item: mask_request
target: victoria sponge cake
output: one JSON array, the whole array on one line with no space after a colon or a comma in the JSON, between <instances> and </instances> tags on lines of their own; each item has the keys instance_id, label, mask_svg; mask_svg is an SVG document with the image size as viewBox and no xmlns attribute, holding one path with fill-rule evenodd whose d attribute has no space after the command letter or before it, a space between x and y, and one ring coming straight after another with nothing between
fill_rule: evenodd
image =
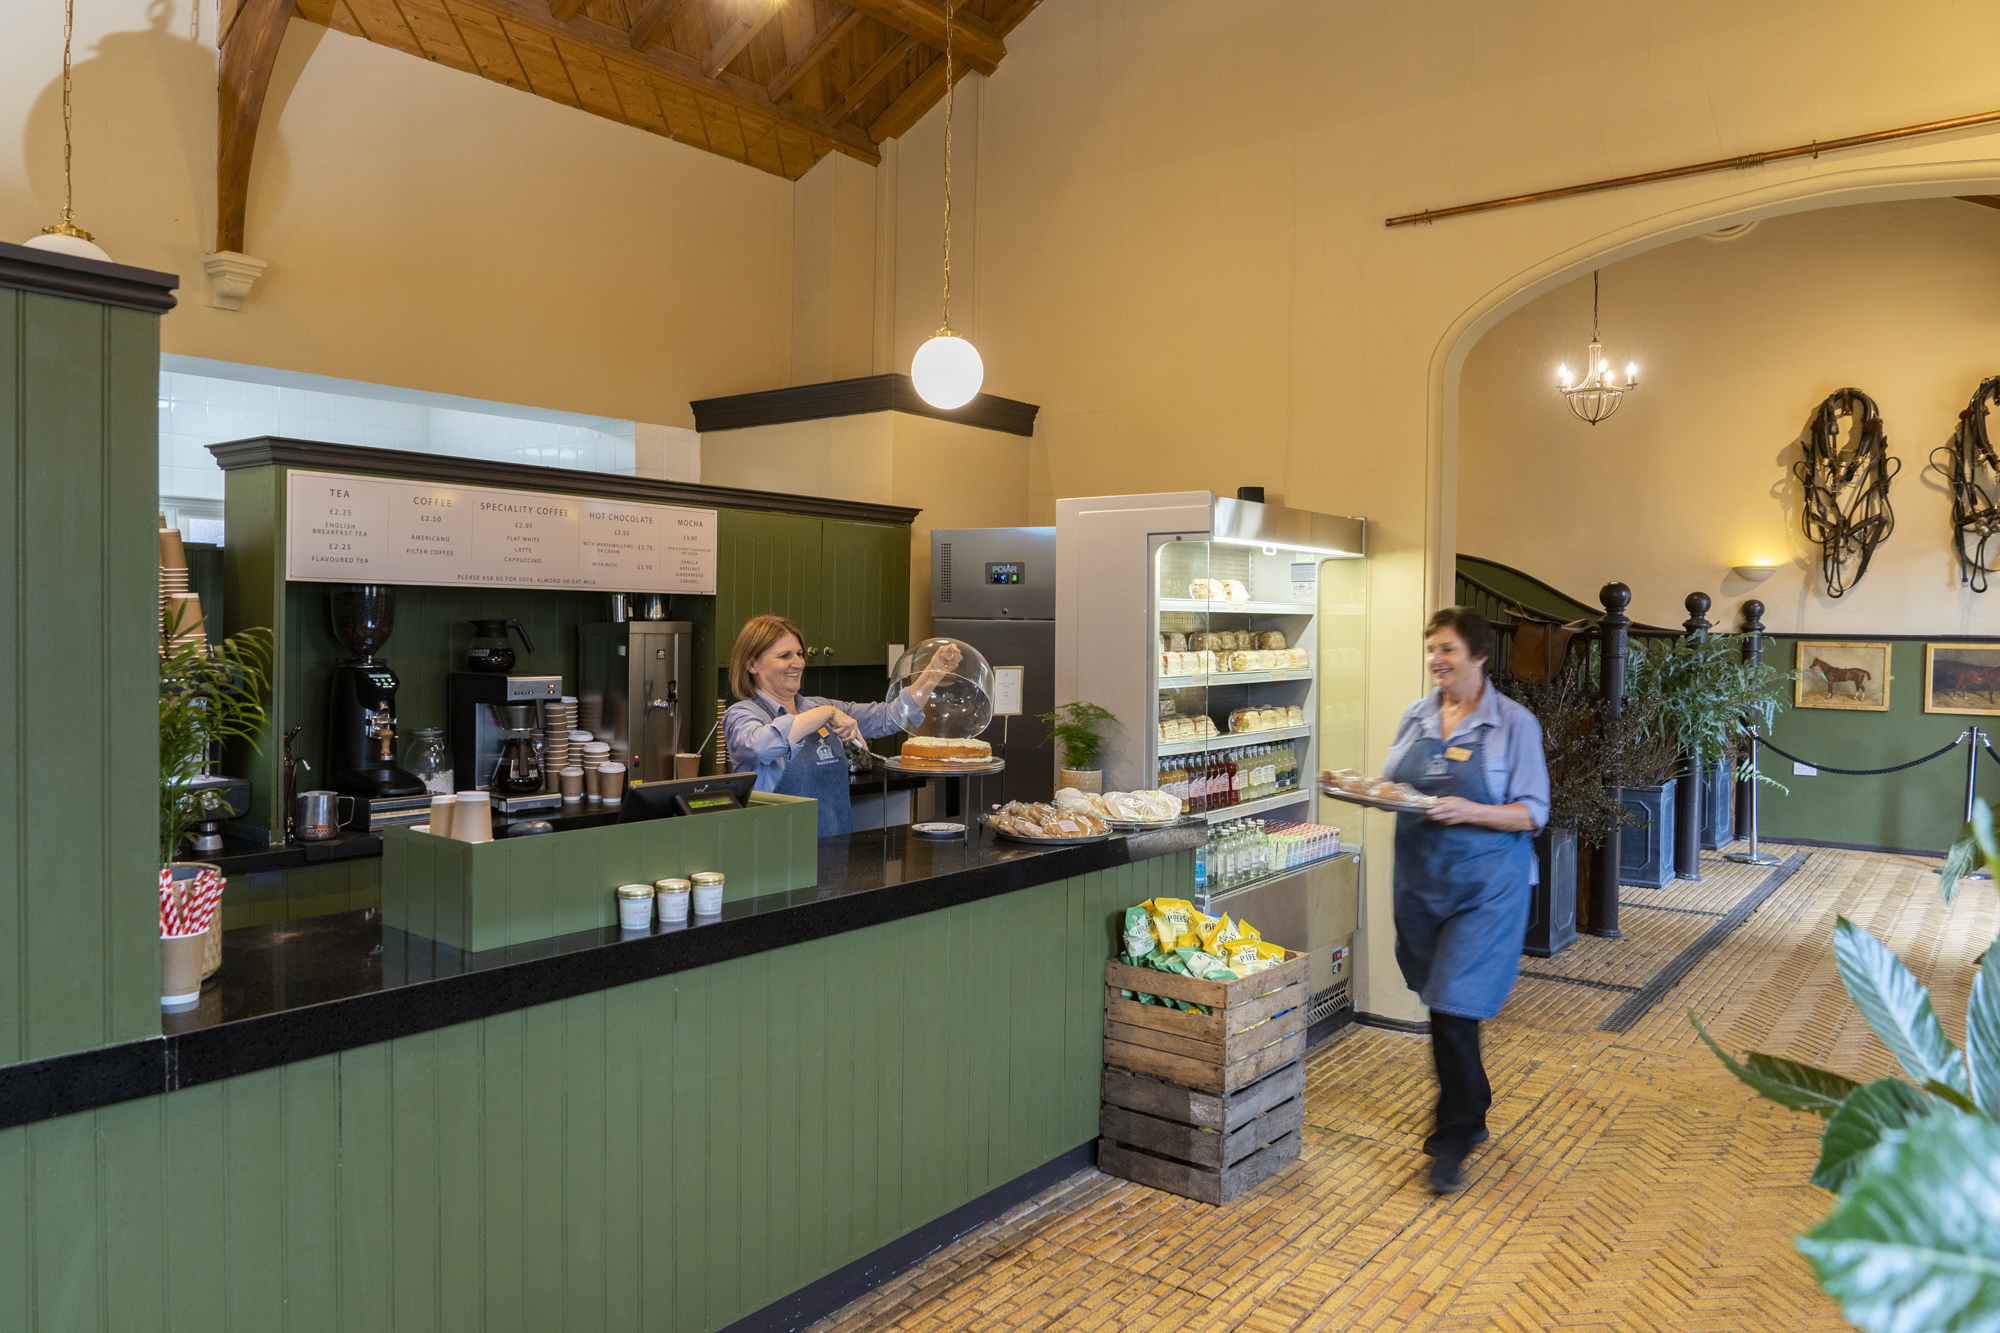
<instances>
[{"instance_id":1,"label":"victoria sponge cake","mask_svg":"<svg viewBox=\"0 0 2000 1333\"><path fill-rule=\"evenodd\" d=\"M930 737L911 737L902 742L901 759L906 766L948 769L961 766L986 764L992 761L991 745L985 741L974 739L954 739Z\"/></svg>"}]
</instances>

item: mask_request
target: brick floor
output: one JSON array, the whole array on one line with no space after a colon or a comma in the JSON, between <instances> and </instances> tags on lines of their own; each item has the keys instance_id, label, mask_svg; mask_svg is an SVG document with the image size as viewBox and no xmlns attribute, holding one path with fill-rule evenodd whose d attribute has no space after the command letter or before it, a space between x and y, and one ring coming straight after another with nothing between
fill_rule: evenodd
<instances>
[{"instance_id":1,"label":"brick floor","mask_svg":"<svg viewBox=\"0 0 2000 1333\"><path fill-rule=\"evenodd\" d=\"M1377 1029L1350 1028L1311 1055L1302 1160L1245 1197L1218 1209L1087 1171L1070 1178L816 1325L813 1333L942 1333L967 1329L1307 1333L1319 1330L1844 1330L1836 1308L1821 1295L1790 1240L1830 1209L1832 1197L1806 1183L1817 1157L1820 1122L1754 1098L1701 1048L1686 1016L1693 1009L1722 1043L1812 1061L1864 1080L1898 1071L1844 995L1830 952L1834 920L1844 914L1884 938L1930 986L1947 1028L1960 1037L1974 959L2000 928L2000 896L1972 885L1947 909L1926 860L1814 848L1802 866L1625 1034L1596 1030L1612 1011L1640 986L1761 881L1766 871L1704 854L1704 880L1624 893L1623 940L1585 939L1552 960L1524 960L1531 970L1573 980L1524 979L1486 1035L1494 1137L1468 1160L1469 1189L1444 1200L1425 1189L1420 1148L1434 1094L1427 1041Z\"/></svg>"}]
</instances>

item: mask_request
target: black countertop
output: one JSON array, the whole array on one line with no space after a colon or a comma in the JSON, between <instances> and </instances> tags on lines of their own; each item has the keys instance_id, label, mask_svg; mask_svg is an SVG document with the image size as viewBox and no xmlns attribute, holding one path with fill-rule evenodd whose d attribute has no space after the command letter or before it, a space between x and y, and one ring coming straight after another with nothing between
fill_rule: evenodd
<instances>
[{"instance_id":1,"label":"black countertop","mask_svg":"<svg viewBox=\"0 0 2000 1333\"><path fill-rule=\"evenodd\" d=\"M194 1010L163 1015L163 1036L0 1068L0 1129L256 1071L783 947L1197 847L1207 837L1205 822L1174 829L1073 846L1043 847L1000 841L984 830L971 842L925 839L900 828L821 839L816 887L725 904L720 915L673 927L654 920L644 933L604 929L471 954L384 926L374 909L225 931L223 965Z\"/></svg>"}]
</instances>

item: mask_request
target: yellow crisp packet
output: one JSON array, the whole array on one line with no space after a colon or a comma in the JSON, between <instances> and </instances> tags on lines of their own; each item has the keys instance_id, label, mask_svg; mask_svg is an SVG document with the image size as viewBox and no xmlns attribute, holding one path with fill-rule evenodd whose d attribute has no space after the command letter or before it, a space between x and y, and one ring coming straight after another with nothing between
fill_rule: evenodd
<instances>
[{"instance_id":1,"label":"yellow crisp packet","mask_svg":"<svg viewBox=\"0 0 2000 1333\"><path fill-rule=\"evenodd\" d=\"M1192 937L1193 919L1197 912L1190 901L1173 898L1156 898L1148 901L1155 932L1162 949L1183 947L1183 936L1191 937L1187 943L1193 943Z\"/></svg>"},{"instance_id":2,"label":"yellow crisp packet","mask_svg":"<svg viewBox=\"0 0 2000 1333\"><path fill-rule=\"evenodd\" d=\"M1271 964L1261 958L1258 951L1259 940L1239 938L1230 942L1220 950L1225 965L1240 976L1247 976L1268 968Z\"/></svg>"},{"instance_id":3,"label":"yellow crisp packet","mask_svg":"<svg viewBox=\"0 0 2000 1333\"><path fill-rule=\"evenodd\" d=\"M1206 918L1204 922L1197 922L1197 932L1200 937L1201 947L1208 952L1221 955L1230 943L1242 937L1239 923L1233 922L1226 912L1218 918Z\"/></svg>"}]
</instances>

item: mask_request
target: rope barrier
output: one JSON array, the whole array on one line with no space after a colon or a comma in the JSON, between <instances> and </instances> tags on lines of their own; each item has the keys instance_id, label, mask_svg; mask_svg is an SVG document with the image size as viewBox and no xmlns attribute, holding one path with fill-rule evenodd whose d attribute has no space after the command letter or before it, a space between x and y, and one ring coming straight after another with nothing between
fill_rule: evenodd
<instances>
[{"instance_id":1,"label":"rope barrier","mask_svg":"<svg viewBox=\"0 0 2000 1333\"><path fill-rule=\"evenodd\" d=\"M1890 774L1906 770L1934 760L1950 752L1965 742L1970 733L1966 732L1940 749L1922 757L1896 766L1869 770L1858 770L1815 764L1791 754L1760 734L1757 738L1759 744L1775 753L1796 763L1805 764L1826 773L1854 776L1873 776ZM1994 755L1996 762L2000 762L2000 755ZM1989 754L1993 754L1991 746L1987 745Z\"/></svg>"}]
</instances>

